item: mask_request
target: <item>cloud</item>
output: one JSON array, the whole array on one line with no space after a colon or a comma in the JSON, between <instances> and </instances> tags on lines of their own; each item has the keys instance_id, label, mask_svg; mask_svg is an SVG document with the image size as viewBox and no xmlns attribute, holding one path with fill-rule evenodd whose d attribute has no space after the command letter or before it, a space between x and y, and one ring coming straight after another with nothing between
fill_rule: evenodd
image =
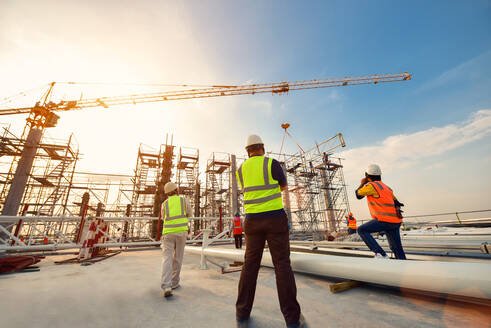
<instances>
[{"instance_id":1,"label":"cloud","mask_svg":"<svg viewBox=\"0 0 491 328\"><path fill-rule=\"evenodd\" d=\"M473 113L467 120L444 126L431 128L413 133L391 136L372 146L360 147L339 153L339 157L347 159L343 162L351 210L362 219L366 219L370 217L365 201L357 201L354 196L354 190L358 185L368 164L375 163L380 165L387 181L394 189L398 198L406 204L405 210L407 215L480 209L489 207L489 185L480 181L489 181L490 176L486 168L491 158L486 152L463 160L459 148L480 140L487 144L485 138L491 136L491 109L485 109ZM451 169L456 166L463 169L457 180L452 174ZM445 153L444 157L436 157Z\"/></svg>"},{"instance_id":2,"label":"cloud","mask_svg":"<svg viewBox=\"0 0 491 328\"><path fill-rule=\"evenodd\" d=\"M473 113L468 120L456 124L452 124L441 127L435 127L410 134L405 134L390 136L377 145L357 148L342 152L339 156L346 159L345 171L348 176L357 175L370 163L376 163L380 165L384 171L412 166L424 159L444 153L483 138L487 136L491 135L491 109L485 109Z\"/></svg>"}]
</instances>

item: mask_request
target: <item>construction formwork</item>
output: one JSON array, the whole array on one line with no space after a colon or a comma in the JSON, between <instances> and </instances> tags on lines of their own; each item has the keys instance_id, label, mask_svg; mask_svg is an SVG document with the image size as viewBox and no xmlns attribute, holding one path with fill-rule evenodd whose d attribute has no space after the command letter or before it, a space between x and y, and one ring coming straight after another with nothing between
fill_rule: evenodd
<instances>
[{"instance_id":1,"label":"construction formwork","mask_svg":"<svg viewBox=\"0 0 491 328\"><path fill-rule=\"evenodd\" d=\"M79 158L78 144L72 134L66 141L43 136L34 156L33 163L23 194L18 213L52 216L65 214L69 203L69 196L76 165ZM3 168L1 175L3 185L0 194L0 203L4 207L17 166L26 145L25 139L18 137L11 132L8 127L4 127L1 137L0 157L2 158Z\"/></svg>"}]
</instances>

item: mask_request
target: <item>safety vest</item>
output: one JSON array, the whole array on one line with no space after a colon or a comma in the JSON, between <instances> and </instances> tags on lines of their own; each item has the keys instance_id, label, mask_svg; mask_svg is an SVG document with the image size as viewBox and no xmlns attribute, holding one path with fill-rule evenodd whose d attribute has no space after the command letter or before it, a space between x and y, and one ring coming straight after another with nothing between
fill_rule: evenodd
<instances>
[{"instance_id":1,"label":"safety vest","mask_svg":"<svg viewBox=\"0 0 491 328\"><path fill-rule=\"evenodd\" d=\"M348 218L348 228L355 229L357 229L356 220L354 217L350 216Z\"/></svg>"},{"instance_id":2,"label":"safety vest","mask_svg":"<svg viewBox=\"0 0 491 328\"><path fill-rule=\"evenodd\" d=\"M252 156L242 164L236 173L238 181L244 195L243 197L244 209L246 213L259 213L282 209L283 205L281 190L277 180L273 179L271 169L273 159L262 156Z\"/></svg>"},{"instance_id":3,"label":"safety vest","mask_svg":"<svg viewBox=\"0 0 491 328\"><path fill-rule=\"evenodd\" d=\"M387 185L380 181L376 181L372 182L369 182L375 189L379 195L378 199L372 196L367 196L368 205L372 218L382 221L392 223L401 223L402 219L397 213L394 203L393 192Z\"/></svg>"},{"instance_id":4,"label":"safety vest","mask_svg":"<svg viewBox=\"0 0 491 328\"><path fill-rule=\"evenodd\" d=\"M188 219L185 207L185 201L184 197L174 195L165 200L161 207L161 216L164 221L162 235L174 233L188 232Z\"/></svg>"},{"instance_id":5,"label":"safety vest","mask_svg":"<svg viewBox=\"0 0 491 328\"><path fill-rule=\"evenodd\" d=\"M234 223L233 234L236 235L241 235L243 233L242 222L240 218L241 217L234 217Z\"/></svg>"}]
</instances>

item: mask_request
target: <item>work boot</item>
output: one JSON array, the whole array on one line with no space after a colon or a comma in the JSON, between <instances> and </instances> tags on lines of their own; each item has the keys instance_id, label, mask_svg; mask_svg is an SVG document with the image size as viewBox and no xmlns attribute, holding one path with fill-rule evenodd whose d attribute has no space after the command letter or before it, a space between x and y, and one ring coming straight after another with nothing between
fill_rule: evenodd
<instances>
[{"instance_id":1,"label":"work boot","mask_svg":"<svg viewBox=\"0 0 491 328\"><path fill-rule=\"evenodd\" d=\"M374 257L376 259L390 259L390 257L386 255L384 257L382 254L378 253L376 253Z\"/></svg>"},{"instance_id":2,"label":"work boot","mask_svg":"<svg viewBox=\"0 0 491 328\"><path fill-rule=\"evenodd\" d=\"M167 297L165 298L172 296L173 294L172 289L170 288L166 288L164 291L164 297Z\"/></svg>"},{"instance_id":3,"label":"work boot","mask_svg":"<svg viewBox=\"0 0 491 328\"><path fill-rule=\"evenodd\" d=\"M286 324L287 328L308 328L307 324L303 315L304 314L300 314L299 321L297 323L293 324Z\"/></svg>"}]
</instances>

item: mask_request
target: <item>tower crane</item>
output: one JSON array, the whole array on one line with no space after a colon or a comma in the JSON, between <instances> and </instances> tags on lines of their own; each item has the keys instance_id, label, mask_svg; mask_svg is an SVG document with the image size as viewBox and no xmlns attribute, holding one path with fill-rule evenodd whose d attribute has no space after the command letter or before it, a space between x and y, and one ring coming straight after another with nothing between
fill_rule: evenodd
<instances>
[{"instance_id":1,"label":"tower crane","mask_svg":"<svg viewBox=\"0 0 491 328\"><path fill-rule=\"evenodd\" d=\"M117 96L93 98L52 101L51 98L56 82L50 83L48 89L37 103L31 107L8 108L0 109L0 115L7 115L28 114L27 123L23 135L25 139L25 146L13 176L10 171L6 182L11 184L2 213L2 215L17 215L18 210L32 166L44 129L56 126L59 118L55 112L60 112L81 109L100 107L108 108L112 106L153 102L239 95L251 95L264 93L283 94L296 90L383 83L405 81L410 80L412 75L404 71L403 73L367 75L355 77L348 77L329 79L324 79L258 84L232 85L213 85L193 88L183 84L184 89L176 91L165 91L149 93L141 93L123 96ZM69 84L78 84L71 81ZM10 165L12 170L14 165Z\"/></svg>"}]
</instances>

